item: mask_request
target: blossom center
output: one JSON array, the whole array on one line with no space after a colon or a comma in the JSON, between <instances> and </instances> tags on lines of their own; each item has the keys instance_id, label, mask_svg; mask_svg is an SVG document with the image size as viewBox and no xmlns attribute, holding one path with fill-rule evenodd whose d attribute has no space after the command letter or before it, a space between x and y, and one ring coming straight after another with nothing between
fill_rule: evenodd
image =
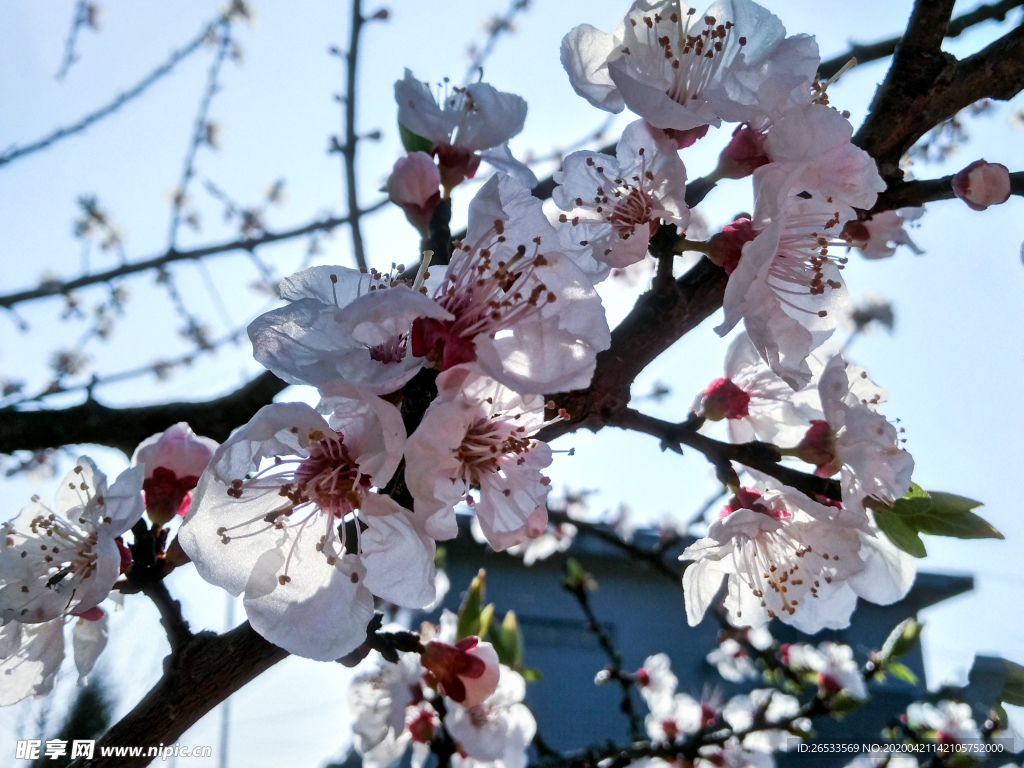
<instances>
[{"instance_id":1,"label":"blossom center","mask_svg":"<svg viewBox=\"0 0 1024 768\"><path fill-rule=\"evenodd\" d=\"M402 361L406 355L407 347L407 336L404 334L396 334L386 341L380 344L369 347L369 352L371 360L382 363L397 363Z\"/></svg>"},{"instance_id":2,"label":"blossom center","mask_svg":"<svg viewBox=\"0 0 1024 768\"><path fill-rule=\"evenodd\" d=\"M476 360L475 338L483 334L491 337L536 313L557 298L537 276L537 269L548 265L549 261L539 250L541 239L537 236L533 241L533 254L529 256L527 245L520 245L507 260L496 259L491 249L506 242L504 222L498 218L477 244L457 246L457 253L435 300L455 317L452 321L443 321L431 318L418 318L413 324L411 338L412 353L416 356L425 357L442 370Z\"/></svg>"},{"instance_id":3,"label":"blossom center","mask_svg":"<svg viewBox=\"0 0 1024 768\"><path fill-rule=\"evenodd\" d=\"M689 102L701 99L704 93L726 61L726 43L735 25L730 20L720 24L714 16L704 16L701 22L694 23L695 9L690 9L683 19L678 12L671 12L667 22L661 15L643 16L639 24L636 19L629 19L632 26L645 34L645 40L638 35L648 48L661 49L663 60L663 74L669 85L667 94L671 99L684 106ZM626 47L621 52L628 57L633 53ZM738 41L740 46L746 45L746 38L740 37Z\"/></svg>"},{"instance_id":4,"label":"blossom center","mask_svg":"<svg viewBox=\"0 0 1024 768\"><path fill-rule=\"evenodd\" d=\"M509 416L502 413L497 413L489 418L477 417L470 426L454 454L463 466L464 478L469 486L478 487L483 476L498 471L503 460L513 457L518 461L522 461L520 455L528 451L533 445L533 441L525 435L526 428L514 424L520 415Z\"/></svg>"},{"instance_id":5,"label":"blossom center","mask_svg":"<svg viewBox=\"0 0 1024 768\"><path fill-rule=\"evenodd\" d=\"M360 474L356 462L352 459L340 433L335 433L311 444L309 457L303 460L296 469L294 474L298 491L307 499L316 503L318 507L338 519L345 517L359 507L364 494L369 488L369 477Z\"/></svg>"}]
</instances>

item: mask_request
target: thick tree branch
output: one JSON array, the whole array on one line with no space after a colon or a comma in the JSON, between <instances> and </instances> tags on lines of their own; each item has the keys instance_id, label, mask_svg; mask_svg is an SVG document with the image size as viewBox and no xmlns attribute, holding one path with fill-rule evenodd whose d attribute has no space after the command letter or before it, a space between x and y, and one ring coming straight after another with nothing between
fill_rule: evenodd
<instances>
[{"instance_id":1,"label":"thick tree branch","mask_svg":"<svg viewBox=\"0 0 1024 768\"><path fill-rule=\"evenodd\" d=\"M83 287L107 282L128 275L155 269L177 261L195 260L213 255L237 251L251 251L259 246L292 239L317 232L328 231L349 222L349 217L326 217L292 229L275 232L265 232L257 237L245 238L183 251L172 249L151 258L122 265L105 271L88 274L66 281L50 281L40 286L0 297L0 307L9 308L20 303L49 296L62 295ZM385 198L364 210L364 214L381 209L388 202Z\"/></svg>"},{"instance_id":2,"label":"thick tree branch","mask_svg":"<svg viewBox=\"0 0 1024 768\"><path fill-rule=\"evenodd\" d=\"M914 141L949 114L933 119L931 113L938 106L933 95L936 88L949 82L956 72L956 59L940 50L955 0L916 0L907 28L895 49L893 61L884 81L879 87L871 104L869 114L852 141L875 158L883 179L900 178L899 159Z\"/></svg>"},{"instance_id":3,"label":"thick tree branch","mask_svg":"<svg viewBox=\"0 0 1024 768\"><path fill-rule=\"evenodd\" d=\"M139 704L107 732L98 742L94 760L79 759L71 764L74 768L140 768L153 762L153 757L101 757L101 748L107 746L172 744L189 728L222 701L288 655L286 651L268 642L253 630L247 622L222 636L204 633L191 637L168 662L164 676Z\"/></svg>"},{"instance_id":4,"label":"thick tree branch","mask_svg":"<svg viewBox=\"0 0 1024 768\"><path fill-rule=\"evenodd\" d=\"M232 393L208 402L180 402L132 408L110 408L92 400L60 411L0 409L0 453L10 453L17 450L33 450L70 444L93 443L117 448L130 456L140 441L180 421L187 421L197 433L223 442L238 425L245 423L288 384L267 371Z\"/></svg>"},{"instance_id":5,"label":"thick tree branch","mask_svg":"<svg viewBox=\"0 0 1024 768\"><path fill-rule=\"evenodd\" d=\"M825 79L833 77L851 58L857 58L858 65L884 58L892 55L901 39L899 36L878 42L867 44L854 44L844 53L821 63L818 70L821 77ZM972 27L989 20L1004 21L1008 13L1016 8L1024 6L1024 0L1001 0L1001 2L984 4L951 20L945 34L946 38L957 37Z\"/></svg>"},{"instance_id":6,"label":"thick tree branch","mask_svg":"<svg viewBox=\"0 0 1024 768\"><path fill-rule=\"evenodd\" d=\"M727 280L726 272L705 258L687 273L674 282L675 291L667 292L653 289L642 295L628 316L613 330L610 348L597 356L597 367L589 388L553 397L557 406L568 411L569 419L547 427L537 436L541 439L550 440L583 427L596 431L612 421L626 406L630 398L630 385L638 374L682 336L697 326L721 307Z\"/></svg>"},{"instance_id":7,"label":"thick tree branch","mask_svg":"<svg viewBox=\"0 0 1024 768\"><path fill-rule=\"evenodd\" d=\"M867 118L852 140L875 158L882 176L889 184L902 180L899 161L915 142L929 130L967 106L983 98L1007 100L1024 88L1024 25L1019 26L981 51L960 62L940 49L951 0L917 0L906 34L897 47L890 70L876 93Z\"/></svg>"}]
</instances>

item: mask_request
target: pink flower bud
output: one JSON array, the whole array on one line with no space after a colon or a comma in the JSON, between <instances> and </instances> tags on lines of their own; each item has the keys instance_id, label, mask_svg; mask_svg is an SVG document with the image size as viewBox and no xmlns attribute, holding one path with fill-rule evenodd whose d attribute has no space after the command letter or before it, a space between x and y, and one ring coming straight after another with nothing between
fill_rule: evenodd
<instances>
[{"instance_id":1,"label":"pink flower bud","mask_svg":"<svg viewBox=\"0 0 1024 768\"><path fill-rule=\"evenodd\" d=\"M708 242L709 252L708 257L714 263L722 267L730 276L738 265L742 254L742 249L744 244L753 240L760 233L753 226L750 218L740 217L724 227L722 231L712 236Z\"/></svg>"},{"instance_id":2,"label":"pink flower bud","mask_svg":"<svg viewBox=\"0 0 1024 768\"><path fill-rule=\"evenodd\" d=\"M187 512L191 498L190 492L196 485L200 476L206 468L219 444L215 441L195 435L186 422L180 422L162 433L152 436L139 445L133 457L133 464L145 466L143 489L145 497L147 513L153 523L159 526L166 524L176 514L183 515Z\"/></svg>"},{"instance_id":3,"label":"pink flower bud","mask_svg":"<svg viewBox=\"0 0 1024 768\"><path fill-rule=\"evenodd\" d=\"M718 421L724 418L731 419L745 418L748 414L748 408L751 397L730 379L724 378L717 378L704 391L701 406L702 416L711 421Z\"/></svg>"},{"instance_id":4,"label":"pink flower bud","mask_svg":"<svg viewBox=\"0 0 1024 768\"><path fill-rule=\"evenodd\" d=\"M796 448L798 457L803 461L821 468L827 467L835 461L836 455L835 436L832 429L827 421L817 419L810 421L811 425Z\"/></svg>"},{"instance_id":5,"label":"pink flower bud","mask_svg":"<svg viewBox=\"0 0 1024 768\"><path fill-rule=\"evenodd\" d=\"M953 176L952 186L955 194L974 210L985 210L988 206L1006 202L1011 193L1009 172L1006 166L996 163L989 163L984 160L977 160Z\"/></svg>"},{"instance_id":6,"label":"pink flower bud","mask_svg":"<svg viewBox=\"0 0 1024 768\"><path fill-rule=\"evenodd\" d=\"M496 652L490 643L482 642L476 636L470 636L453 645L436 641L429 641L425 646L422 656L422 665L435 676L443 694L465 707L471 707L484 701L496 690L500 673L500 663Z\"/></svg>"},{"instance_id":7,"label":"pink flower bud","mask_svg":"<svg viewBox=\"0 0 1024 768\"><path fill-rule=\"evenodd\" d=\"M440 191L441 175L432 158L425 152L413 152L396 162L387 183L387 190L391 201L402 208L409 222L425 235L433 210L440 201Z\"/></svg>"},{"instance_id":8,"label":"pink flower bud","mask_svg":"<svg viewBox=\"0 0 1024 768\"><path fill-rule=\"evenodd\" d=\"M739 179L750 175L757 168L770 162L764 147L765 139L765 133L752 128L747 124L741 124L735 130L729 143L720 156L717 172L723 178Z\"/></svg>"}]
</instances>

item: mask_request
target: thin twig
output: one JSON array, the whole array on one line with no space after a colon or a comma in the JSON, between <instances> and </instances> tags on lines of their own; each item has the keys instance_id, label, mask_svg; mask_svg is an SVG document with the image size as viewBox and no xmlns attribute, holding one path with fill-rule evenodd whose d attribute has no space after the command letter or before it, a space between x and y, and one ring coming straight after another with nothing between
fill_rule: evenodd
<instances>
[{"instance_id":1,"label":"thin twig","mask_svg":"<svg viewBox=\"0 0 1024 768\"><path fill-rule=\"evenodd\" d=\"M624 539L608 525L579 520L565 513L548 508L548 515L549 521L555 524L569 524L621 550L634 559L650 564L659 572L676 582L681 578L682 572L678 571L667 564L664 559L665 548L660 547L656 550L646 550Z\"/></svg>"},{"instance_id":2,"label":"thin twig","mask_svg":"<svg viewBox=\"0 0 1024 768\"><path fill-rule=\"evenodd\" d=\"M938 179L918 180L892 184L887 190L880 194L874 207L868 212L864 213L864 218L880 212L907 207L917 207L929 202L956 198L952 185L953 175ZM1014 172L1009 175L1012 195L1024 196L1024 172Z\"/></svg>"},{"instance_id":3,"label":"thin twig","mask_svg":"<svg viewBox=\"0 0 1024 768\"><path fill-rule=\"evenodd\" d=\"M654 418L627 407L610 421L611 425L648 434L659 438L662 442L662 448L681 453L681 445L686 445L702 453L716 467L723 482L735 482L735 473L729 464L732 460L776 478L788 486L794 487L813 498L817 495L823 495L831 499L841 500L841 490L838 481L798 471L779 463L781 458L777 448L771 444L759 442L734 444L717 441L697 432L703 420L690 420L677 424ZM731 473L733 477L722 477Z\"/></svg>"},{"instance_id":4,"label":"thin twig","mask_svg":"<svg viewBox=\"0 0 1024 768\"><path fill-rule=\"evenodd\" d=\"M219 82L220 72L232 44L230 23L225 19L219 23L220 40L217 52L208 72L207 81L193 125L192 137L184 159L182 175L174 196L168 238L168 250L175 250L182 211L186 201L188 187L195 173L195 160L199 147L208 142L208 115L213 98L219 90Z\"/></svg>"},{"instance_id":5,"label":"thin twig","mask_svg":"<svg viewBox=\"0 0 1024 768\"><path fill-rule=\"evenodd\" d=\"M468 67L464 81L464 85L469 85L475 76L482 72L483 64L493 51L502 33L511 33L514 28L514 19L520 13L528 9L529 0L511 0L509 8L504 15L492 17L488 21L488 36L482 48L476 50Z\"/></svg>"},{"instance_id":6,"label":"thin twig","mask_svg":"<svg viewBox=\"0 0 1024 768\"><path fill-rule=\"evenodd\" d=\"M115 112L147 90L150 86L168 74L183 60L200 48L207 39L214 24L207 24L199 35L183 47L173 52L167 61L130 89L119 94L112 101L70 125L57 129L45 137L24 145L11 147L0 155L0 167L19 158L37 152L68 136L82 132L91 125Z\"/></svg>"},{"instance_id":7,"label":"thin twig","mask_svg":"<svg viewBox=\"0 0 1024 768\"><path fill-rule=\"evenodd\" d=\"M587 629L595 636L608 658L610 663L607 669L608 675L619 683L622 693L620 709L628 719L631 739L635 741L643 738L643 724L639 714L634 707L632 692L635 682L623 669L621 653L617 649L606 629L596 616L590 604L586 583L582 581L573 585L565 584L565 588L575 597L588 621Z\"/></svg>"},{"instance_id":8,"label":"thin twig","mask_svg":"<svg viewBox=\"0 0 1024 768\"><path fill-rule=\"evenodd\" d=\"M361 0L352 0L352 11L349 47L345 57L346 65L346 83L344 123L345 141L341 152L344 163L349 221L355 260L359 269L366 269L367 265L360 223L362 212L358 204L356 162L356 154L358 138L355 132L358 53L359 38L363 26L366 21L361 13Z\"/></svg>"},{"instance_id":9,"label":"thin twig","mask_svg":"<svg viewBox=\"0 0 1024 768\"><path fill-rule=\"evenodd\" d=\"M65 49L60 68L54 77L58 80L63 80L70 68L79 58L76 52L76 46L78 35L82 27L90 25L89 0L78 0L72 20L72 25L65 43Z\"/></svg>"},{"instance_id":10,"label":"thin twig","mask_svg":"<svg viewBox=\"0 0 1024 768\"><path fill-rule=\"evenodd\" d=\"M294 239L309 234L322 231L329 231L349 222L349 218L331 216L291 229L278 232L265 232L257 237L244 238L183 251L169 250L145 260L124 264L106 271L83 275L66 281L50 281L38 287L0 297L0 307L7 308L26 301L64 294L83 287L107 282L123 276L156 269L174 262L198 259L213 255L239 251L249 251L266 244ZM384 198L361 212L364 215L379 210L389 202Z\"/></svg>"}]
</instances>

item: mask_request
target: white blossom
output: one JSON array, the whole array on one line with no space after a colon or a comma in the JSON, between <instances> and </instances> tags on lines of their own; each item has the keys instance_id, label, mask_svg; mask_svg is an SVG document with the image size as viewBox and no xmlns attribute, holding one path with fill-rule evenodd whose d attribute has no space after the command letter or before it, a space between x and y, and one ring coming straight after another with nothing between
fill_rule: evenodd
<instances>
[{"instance_id":1,"label":"white blossom","mask_svg":"<svg viewBox=\"0 0 1024 768\"><path fill-rule=\"evenodd\" d=\"M401 458L405 432L398 409L383 400L348 386L326 390L321 407L331 412L331 424L307 405L294 403L268 405L221 446L199 483L192 506L177 537L204 579L235 594L245 593L244 605L252 627L273 643L301 656L333 661L362 643L372 613L374 595L400 606L420 608L434 601L434 542L416 524L416 517L388 497L371 490L390 480Z\"/></svg>"},{"instance_id":2,"label":"white blossom","mask_svg":"<svg viewBox=\"0 0 1024 768\"><path fill-rule=\"evenodd\" d=\"M894 555L895 548L871 529L869 522L861 515L820 505L797 491L784 487L766 490L763 495L748 490L734 498L727 514L710 524L707 536L688 547L679 559L696 561L685 570L683 580L689 625L698 624L727 576L726 610L733 625L760 627L774 616L810 635L824 628L846 628L859 595L873 601L892 602L893 585L907 583L906 569L913 565Z\"/></svg>"},{"instance_id":3,"label":"white blossom","mask_svg":"<svg viewBox=\"0 0 1024 768\"><path fill-rule=\"evenodd\" d=\"M133 467L123 472L109 489L105 476L88 457L82 456L64 479L56 496L53 510L35 498L17 517L0 527L0 620L33 623L49 621L70 613L81 613L96 605L106 597L120 573L121 555L115 539L134 525L143 515L142 485L143 467Z\"/></svg>"},{"instance_id":4,"label":"white blossom","mask_svg":"<svg viewBox=\"0 0 1024 768\"><path fill-rule=\"evenodd\" d=\"M656 231L660 221L675 224L680 231L685 230L689 221L689 210L685 203L686 170L674 144L663 135L659 136L643 121L636 121L625 129L613 156L588 151L574 152L565 158L562 169L554 174L556 185L551 198L564 212L558 220L569 229L572 240L593 249L594 258L613 267L622 268L642 260L647 254L650 238Z\"/></svg>"},{"instance_id":5,"label":"white blossom","mask_svg":"<svg viewBox=\"0 0 1024 768\"><path fill-rule=\"evenodd\" d=\"M457 533L455 505L467 500L475 511L486 539L498 552L540 535L546 529L549 481L540 471L551 463L551 451L547 444L532 439L533 434L545 424L543 396L520 395L479 372L472 366L455 366L437 377L439 396L427 409L420 424L405 446L406 482L415 500L415 513L425 521L426 530L435 538L453 538Z\"/></svg>"},{"instance_id":6,"label":"white blossom","mask_svg":"<svg viewBox=\"0 0 1024 768\"><path fill-rule=\"evenodd\" d=\"M597 353L610 346L610 334L601 301L586 275L566 256L556 250L560 239L541 210L541 202L510 177L499 174L485 184L470 203L467 237L457 247L439 288L433 295L438 305L455 319L448 320L427 316L413 323L411 351L426 358L443 371L461 363L476 362L487 375L522 394L549 394L585 387L590 383Z\"/></svg>"},{"instance_id":7,"label":"white blossom","mask_svg":"<svg viewBox=\"0 0 1024 768\"><path fill-rule=\"evenodd\" d=\"M417 80L407 68L403 79L394 83L399 123L412 132L433 142L432 153L438 156L442 184L451 188L474 175L481 158L530 187L537 185L536 178L526 166L513 159L507 148L507 141L522 130L527 112L527 102L517 95L498 91L488 84L480 82L452 89L439 104L429 84Z\"/></svg>"},{"instance_id":8,"label":"white blossom","mask_svg":"<svg viewBox=\"0 0 1024 768\"><path fill-rule=\"evenodd\" d=\"M527 761L526 750L530 745L536 732L536 722L531 712L522 702L525 696L525 681L519 673L502 664L497 689L490 697L481 703L468 708L452 702L445 721L446 728L465 753L465 759L460 755L453 756L453 764L458 768L525 768Z\"/></svg>"},{"instance_id":9,"label":"white blossom","mask_svg":"<svg viewBox=\"0 0 1024 768\"><path fill-rule=\"evenodd\" d=\"M386 394L401 388L423 365L425 360L410 353L409 336L413 322L417 318L451 319L451 315L434 301L400 283L393 285L388 279L340 266L321 266L304 270L282 281L279 292L290 304L263 314L251 323L248 330L256 360L287 382L321 387L339 379L368 387L376 394Z\"/></svg>"},{"instance_id":10,"label":"white blossom","mask_svg":"<svg viewBox=\"0 0 1024 768\"><path fill-rule=\"evenodd\" d=\"M869 697L863 674L853 655L853 649L847 645L829 642L825 642L816 647L806 644L794 644L789 646L788 651L789 666L817 673L820 688L830 694L843 691L855 699L865 700Z\"/></svg>"},{"instance_id":11,"label":"white blossom","mask_svg":"<svg viewBox=\"0 0 1024 768\"><path fill-rule=\"evenodd\" d=\"M742 121L811 100L811 85L818 63L818 50L813 38L803 35L786 39L784 26L773 14L749 0L719 0L702 15L683 3L672 0L637 0L611 36L585 24L574 29L562 41L561 60L577 93L601 109L618 113L626 106L657 128L688 130L707 125L719 125L721 120Z\"/></svg>"}]
</instances>

